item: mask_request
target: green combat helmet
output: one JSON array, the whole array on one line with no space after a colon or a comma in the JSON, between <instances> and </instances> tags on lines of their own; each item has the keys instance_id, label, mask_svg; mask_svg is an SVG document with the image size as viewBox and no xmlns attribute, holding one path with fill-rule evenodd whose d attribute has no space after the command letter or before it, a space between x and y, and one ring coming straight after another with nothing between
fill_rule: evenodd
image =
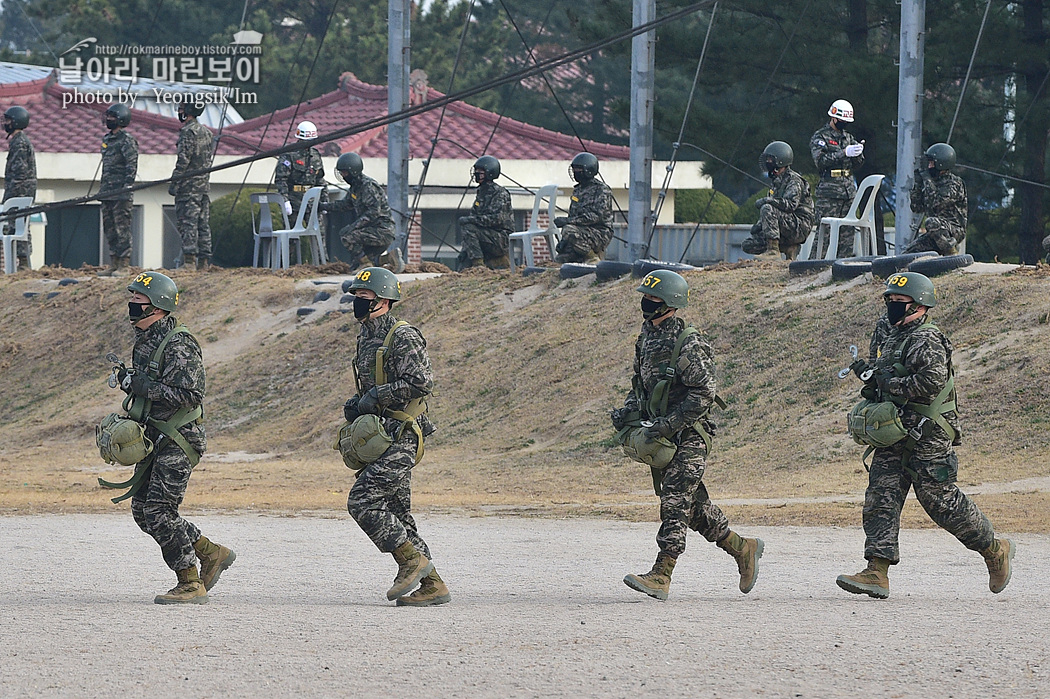
<instances>
[{"instance_id":1,"label":"green combat helmet","mask_svg":"<svg viewBox=\"0 0 1050 699\"><path fill-rule=\"evenodd\" d=\"M777 169L791 165L793 162L793 151L788 143L781 141L775 141L768 144L764 150L760 158L760 165L765 169L768 163L772 163Z\"/></svg>"},{"instance_id":2,"label":"green combat helmet","mask_svg":"<svg viewBox=\"0 0 1050 699\"><path fill-rule=\"evenodd\" d=\"M661 299L667 307L678 309L683 309L688 305L689 289L688 283L683 277L676 273L668 270L657 270L648 274L642 281L635 291L651 295Z\"/></svg>"},{"instance_id":3,"label":"green combat helmet","mask_svg":"<svg viewBox=\"0 0 1050 699\"><path fill-rule=\"evenodd\" d=\"M936 304L934 285L930 279L924 275L913 272L903 272L891 275L887 280L883 298L887 297L892 294L900 294L912 298L915 303L932 309Z\"/></svg>"},{"instance_id":4,"label":"green combat helmet","mask_svg":"<svg viewBox=\"0 0 1050 699\"><path fill-rule=\"evenodd\" d=\"M179 293L175 281L160 272L148 271L139 274L127 287L127 291L143 293L154 307L170 312L174 312L178 304L178 297Z\"/></svg>"},{"instance_id":5,"label":"green combat helmet","mask_svg":"<svg viewBox=\"0 0 1050 699\"><path fill-rule=\"evenodd\" d=\"M368 267L359 271L349 288L350 293L356 290L365 289L373 291L377 298L397 301L401 300L401 285L394 273L382 267Z\"/></svg>"},{"instance_id":6,"label":"green combat helmet","mask_svg":"<svg viewBox=\"0 0 1050 699\"><path fill-rule=\"evenodd\" d=\"M956 153L953 147L946 143L938 143L931 146L926 150L925 155L926 159L933 162L935 167L938 172L948 171L952 169L956 163Z\"/></svg>"}]
</instances>

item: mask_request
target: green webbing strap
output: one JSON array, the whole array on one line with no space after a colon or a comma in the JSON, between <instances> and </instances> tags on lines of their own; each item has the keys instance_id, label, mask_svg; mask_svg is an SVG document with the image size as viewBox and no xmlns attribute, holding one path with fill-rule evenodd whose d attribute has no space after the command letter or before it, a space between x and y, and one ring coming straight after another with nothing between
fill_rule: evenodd
<instances>
[{"instance_id":1,"label":"green webbing strap","mask_svg":"<svg viewBox=\"0 0 1050 699\"><path fill-rule=\"evenodd\" d=\"M99 477L97 480L100 486L110 489L116 489L129 488L125 493L110 500L115 504L132 497L137 493L148 478L154 460L157 452L161 448L162 444L158 444L156 449L141 462L137 465L134 473L131 478L123 482L117 483L107 481Z\"/></svg>"},{"instance_id":2,"label":"green webbing strap","mask_svg":"<svg viewBox=\"0 0 1050 699\"><path fill-rule=\"evenodd\" d=\"M186 407L180 408L168 421L160 421L153 418L147 418L147 422L158 430L182 449L194 467L199 463L200 456L178 429L201 418L203 413L202 405L191 408ZM160 446L154 452L160 452Z\"/></svg>"},{"instance_id":3,"label":"green webbing strap","mask_svg":"<svg viewBox=\"0 0 1050 699\"><path fill-rule=\"evenodd\" d=\"M416 465L421 461L424 451L423 434L415 418L427 411L427 405L424 398L417 398L408 402L403 410L385 409L382 416L402 421L402 425L395 434L395 441L401 438L405 429L410 427L417 436L417 447L415 459ZM409 325L407 321L400 320L396 322L388 332L381 347L376 351L375 370L375 386L387 383L384 364L385 354L392 344L396 330L401 327Z\"/></svg>"},{"instance_id":4,"label":"green webbing strap","mask_svg":"<svg viewBox=\"0 0 1050 699\"><path fill-rule=\"evenodd\" d=\"M408 325L407 321L402 320L395 323L388 332L381 347L376 351L375 371L374 373L375 385L380 385L386 383L385 367L383 365L383 361L386 353L392 343L396 330L400 327Z\"/></svg>"}]
</instances>

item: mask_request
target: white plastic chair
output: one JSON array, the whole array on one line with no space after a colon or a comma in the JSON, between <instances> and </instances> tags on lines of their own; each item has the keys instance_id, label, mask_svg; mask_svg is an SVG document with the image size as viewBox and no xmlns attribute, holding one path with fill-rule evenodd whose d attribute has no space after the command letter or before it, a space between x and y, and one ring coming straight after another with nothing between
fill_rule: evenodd
<instances>
[{"instance_id":1,"label":"white plastic chair","mask_svg":"<svg viewBox=\"0 0 1050 699\"><path fill-rule=\"evenodd\" d=\"M289 220L284 208L285 197L278 193L254 193L249 196L251 205L259 204L260 208L258 228L256 224L254 206L250 207L251 211L254 239L253 267L259 267L259 258L263 240L267 242L267 248L268 260L266 266L270 268L276 268L277 254L279 248L275 245L276 239L270 206L270 202L277 204L283 218L283 229L289 229Z\"/></svg>"},{"instance_id":2,"label":"white plastic chair","mask_svg":"<svg viewBox=\"0 0 1050 699\"><path fill-rule=\"evenodd\" d=\"M522 245L522 259L525 266L534 266L534 258L532 246L532 239L537 236L542 236L546 238L552 259L555 254L559 231L553 222L556 214L557 196L558 187L555 183L541 186L536 194L528 230L520 232L510 233L509 238L509 256L511 273L515 272L515 258L514 245L515 241L520 241ZM539 212L544 199L548 199L548 228L539 228Z\"/></svg>"},{"instance_id":3,"label":"white plastic chair","mask_svg":"<svg viewBox=\"0 0 1050 699\"><path fill-rule=\"evenodd\" d=\"M317 186L309 189L303 197L294 227L284 231L275 231L280 247L281 262L283 267L290 267L290 248L289 241L293 239L300 241L299 254L299 262L302 263L302 241L306 238L314 254L313 259L316 264L327 264L327 257L320 229L318 206L323 187Z\"/></svg>"},{"instance_id":4,"label":"white plastic chair","mask_svg":"<svg viewBox=\"0 0 1050 699\"><path fill-rule=\"evenodd\" d=\"M810 234L800 251L798 260L820 259L820 229L822 224L829 224L831 231L828 248L824 253L822 260L836 260L840 230L844 226L856 228L853 248L855 257L876 255L877 246L874 215L876 200L884 175L869 175L859 185L855 196L845 217L824 217Z\"/></svg>"},{"instance_id":5,"label":"white plastic chair","mask_svg":"<svg viewBox=\"0 0 1050 699\"><path fill-rule=\"evenodd\" d=\"M14 274L17 270L17 258L15 254L15 243L21 241L29 241L28 215L18 217L1 225L6 228L8 224L13 223L15 233L2 235L3 240L2 245L5 274ZM12 210L31 207L34 201L33 197L14 197L1 204L0 213L6 213Z\"/></svg>"}]
</instances>

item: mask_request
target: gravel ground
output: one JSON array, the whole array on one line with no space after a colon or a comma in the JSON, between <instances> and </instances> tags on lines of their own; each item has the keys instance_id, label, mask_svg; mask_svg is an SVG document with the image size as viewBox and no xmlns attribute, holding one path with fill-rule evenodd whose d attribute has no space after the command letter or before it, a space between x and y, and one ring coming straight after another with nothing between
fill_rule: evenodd
<instances>
[{"instance_id":1,"label":"gravel ground","mask_svg":"<svg viewBox=\"0 0 1050 699\"><path fill-rule=\"evenodd\" d=\"M655 554L655 525L592 520L423 517L420 525L454 594L451 605L427 609L396 608L384 595L396 569L391 559L378 553L348 518L201 515L193 519L209 536L236 549L239 561L222 577L206 606L154 606L152 596L174 584L154 544L125 516L54 515L0 518L0 610L0 696L151 696L222 697L290 696L449 697L623 696L698 697L1047 697L1050 693L1048 646L1050 536L1019 535L1013 582L1001 595L989 594L983 561L941 530L907 531L902 534L903 563L892 570L892 597L884 602L847 594L834 586L835 575L862 568L860 529L764 528L743 531L767 541L759 583L748 597L738 593L734 563L724 553L695 535L676 570L670 600L661 604L622 585L625 572L646 572Z\"/></svg>"}]
</instances>

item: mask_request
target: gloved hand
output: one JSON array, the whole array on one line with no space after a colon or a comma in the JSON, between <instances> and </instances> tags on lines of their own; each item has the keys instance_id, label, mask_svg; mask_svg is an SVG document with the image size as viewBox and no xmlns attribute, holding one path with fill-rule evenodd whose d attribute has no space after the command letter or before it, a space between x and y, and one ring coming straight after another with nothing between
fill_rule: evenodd
<instances>
[{"instance_id":1,"label":"gloved hand","mask_svg":"<svg viewBox=\"0 0 1050 699\"><path fill-rule=\"evenodd\" d=\"M861 374L868 369L867 362L863 359L856 359L848 368L859 378L861 378Z\"/></svg>"},{"instance_id":2,"label":"gloved hand","mask_svg":"<svg viewBox=\"0 0 1050 699\"><path fill-rule=\"evenodd\" d=\"M894 376L891 372L883 370L879 372L874 376L880 393L884 399L892 394L890 387L890 380L894 378Z\"/></svg>"},{"instance_id":3,"label":"gloved hand","mask_svg":"<svg viewBox=\"0 0 1050 699\"><path fill-rule=\"evenodd\" d=\"M116 378L117 377L118 386L123 387L125 381L129 375L129 371L126 367L122 367L117 370Z\"/></svg>"},{"instance_id":4,"label":"gloved hand","mask_svg":"<svg viewBox=\"0 0 1050 699\"><path fill-rule=\"evenodd\" d=\"M379 403L377 387L374 386L360 396L357 405L358 412L362 414L381 414L382 409Z\"/></svg>"},{"instance_id":5,"label":"gloved hand","mask_svg":"<svg viewBox=\"0 0 1050 699\"><path fill-rule=\"evenodd\" d=\"M769 203L770 199L769 197L763 197L755 200L755 207L760 208L767 203Z\"/></svg>"},{"instance_id":6,"label":"gloved hand","mask_svg":"<svg viewBox=\"0 0 1050 699\"><path fill-rule=\"evenodd\" d=\"M170 182L169 185L168 189L168 193L171 197L176 195L176 186L174 182Z\"/></svg>"},{"instance_id":7,"label":"gloved hand","mask_svg":"<svg viewBox=\"0 0 1050 699\"><path fill-rule=\"evenodd\" d=\"M556 227L561 228L565 226L568 222L568 218L563 216L555 218L553 223Z\"/></svg>"},{"instance_id":8,"label":"gloved hand","mask_svg":"<svg viewBox=\"0 0 1050 699\"><path fill-rule=\"evenodd\" d=\"M458 224L462 225L474 222L472 216L462 216L458 218Z\"/></svg>"},{"instance_id":9,"label":"gloved hand","mask_svg":"<svg viewBox=\"0 0 1050 699\"><path fill-rule=\"evenodd\" d=\"M148 397L149 390L153 383L145 373L136 373L131 377L130 388L130 392L135 395L144 397Z\"/></svg>"},{"instance_id":10,"label":"gloved hand","mask_svg":"<svg viewBox=\"0 0 1050 699\"><path fill-rule=\"evenodd\" d=\"M844 150L847 157L854 157L859 156L863 153L864 145L860 143L846 146Z\"/></svg>"},{"instance_id":11,"label":"gloved hand","mask_svg":"<svg viewBox=\"0 0 1050 699\"><path fill-rule=\"evenodd\" d=\"M674 435L674 430L668 418L666 417L655 418L652 425L644 430L646 437L653 439L660 437L669 438Z\"/></svg>"},{"instance_id":12,"label":"gloved hand","mask_svg":"<svg viewBox=\"0 0 1050 699\"><path fill-rule=\"evenodd\" d=\"M343 411L345 420L351 423L355 421L361 414L358 408L359 397L355 396L347 400L344 406Z\"/></svg>"},{"instance_id":13,"label":"gloved hand","mask_svg":"<svg viewBox=\"0 0 1050 699\"><path fill-rule=\"evenodd\" d=\"M629 411L625 408L619 408L611 410L610 415L614 429L619 430L625 427L625 416Z\"/></svg>"},{"instance_id":14,"label":"gloved hand","mask_svg":"<svg viewBox=\"0 0 1050 699\"><path fill-rule=\"evenodd\" d=\"M289 201L285 201L283 205L284 211L286 215L291 216L292 214L292 207L290 202Z\"/></svg>"},{"instance_id":15,"label":"gloved hand","mask_svg":"<svg viewBox=\"0 0 1050 699\"><path fill-rule=\"evenodd\" d=\"M332 209L332 204L329 202L323 202L318 204L318 211L321 213L329 213Z\"/></svg>"}]
</instances>

